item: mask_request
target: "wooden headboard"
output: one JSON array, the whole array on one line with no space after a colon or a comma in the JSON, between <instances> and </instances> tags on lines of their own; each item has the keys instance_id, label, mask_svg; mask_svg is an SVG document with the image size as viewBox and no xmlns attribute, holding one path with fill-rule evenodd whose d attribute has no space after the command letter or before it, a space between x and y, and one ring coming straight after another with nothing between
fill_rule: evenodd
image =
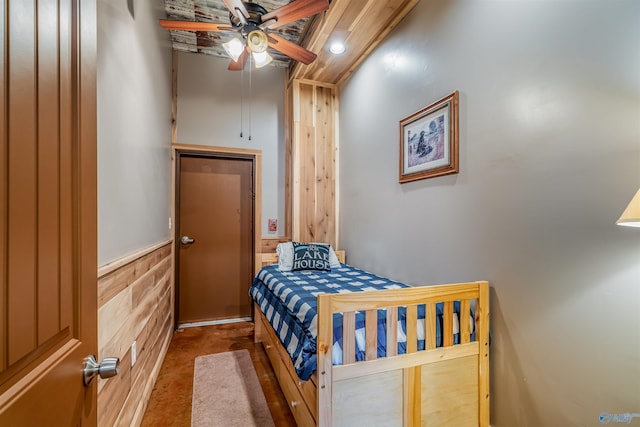
<instances>
[{"instance_id":1,"label":"wooden headboard","mask_svg":"<svg viewBox=\"0 0 640 427\"><path fill-rule=\"evenodd\" d=\"M270 253L262 253L258 254L260 267L277 263L278 259L277 255L274 251ZM341 263L345 263L346 255L344 250L336 250L335 252L338 259Z\"/></svg>"}]
</instances>

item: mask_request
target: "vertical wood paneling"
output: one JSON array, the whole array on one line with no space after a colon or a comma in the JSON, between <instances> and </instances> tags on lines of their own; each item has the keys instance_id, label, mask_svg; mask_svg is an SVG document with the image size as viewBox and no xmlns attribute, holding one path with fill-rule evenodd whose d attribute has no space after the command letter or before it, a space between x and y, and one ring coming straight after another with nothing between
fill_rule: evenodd
<instances>
[{"instance_id":1,"label":"vertical wood paneling","mask_svg":"<svg viewBox=\"0 0 640 427\"><path fill-rule=\"evenodd\" d=\"M5 30L0 32L0 56L3 60L0 69L0 130L2 141L2 145L0 148L0 174L2 178L2 183L0 186L0 203L2 203L0 211L0 235L1 239L0 250L0 336L5 338L8 334L6 321L7 315L6 304L8 282L7 279L7 217L6 213L7 199L7 155L8 139L7 118L8 112L7 105L8 86L7 73L8 61L6 61L6 45L7 41L6 36L7 21L6 10L6 0L4 0L0 9L0 20ZM6 341L4 338L0 340L0 372L4 372L7 366L6 354L7 355Z\"/></svg>"},{"instance_id":2,"label":"vertical wood paneling","mask_svg":"<svg viewBox=\"0 0 640 427\"><path fill-rule=\"evenodd\" d=\"M328 159L329 159L327 173L328 190L327 194L329 198L331 207L326 219L327 241L331 242L334 246L338 247L339 241L339 232L337 224L339 216L338 205L338 180L339 168L338 161L338 96L336 88L325 88L328 92L327 122L325 131L327 142L325 149L325 153Z\"/></svg>"},{"instance_id":3,"label":"vertical wood paneling","mask_svg":"<svg viewBox=\"0 0 640 427\"><path fill-rule=\"evenodd\" d=\"M300 183L299 188L300 192L299 197L299 209L298 214L300 227L298 240L305 241L315 241L315 224L314 213L316 204L315 179L316 172L314 110L314 106L315 100L313 87L306 84L300 84L299 89L300 115L299 126L300 130L298 143L296 144L298 163L300 168L299 179Z\"/></svg>"},{"instance_id":4,"label":"vertical wood paneling","mask_svg":"<svg viewBox=\"0 0 640 427\"><path fill-rule=\"evenodd\" d=\"M291 236L293 240L299 239L300 231L300 186L300 178L301 172L299 152L298 146L300 145L300 81L294 81L291 86L291 93L292 105L290 111L291 114L292 138L289 144L291 153L291 161L289 165L291 169L291 182L292 186L291 201L292 208L291 213Z\"/></svg>"},{"instance_id":5,"label":"vertical wood paneling","mask_svg":"<svg viewBox=\"0 0 640 427\"><path fill-rule=\"evenodd\" d=\"M336 159L335 120L336 112L335 87L309 81L293 81L293 106L292 111L295 132L292 143L294 161L292 166L294 178L293 199L293 227L292 236L294 240L326 242L338 247L337 237L336 202Z\"/></svg>"},{"instance_id":6,"label":"vertical wood paneling","mask_svg":"<svg viewBox=\"0 0 640 427\"><path fill-rule=\"evenodd\" d=\"M12 1L9 10L9 55L11 63L8 78L10 83L9 102L9 164L21 165L17 168L9 168L8 210L9 222L8 247L10 248L8 266L8 364L14 363L35 348L36 340L35 286L36 262L36 135L36 42L35 38L36 28L32 18L35 14L35 1Z\"/></svg>"},{"instance_id":7,"label":"vertical wood paneling","mask_svg":"<svg viewBox=\"0 0 640 427\"><path fill-rule=\"evenodd\" d=\"M59 202L60 214L60 222L59 226L61 239L60 244L60 329L72 326L74 313L72 308L73 294L73 265L70 261L73 257L73 243L72 239L73 219L72 178L73 163L72 130L73 122L72 91L73 85L71 41L71 0L58 0L60 10L59 17L60 21L59 42L59 93L60 101L59 105L60 123L59 133L60 146L59 150L60 186L60 198Z\"/></svg>"},{"instance_id":8,"label":"vertical wood paneling","mask_svg":"<svg viewBox=\"0 0 640 427\"><path fill-rule=\"evenodd\" d=\"M3 240L1 259L3 280L0 301L4 311L0 325L3 338L0 349L0 367L3 371L29 354L32 359L45 351L38 348L66 328L73 334L74 300L77 296L74 292L74 218L77 214L78 202L73 196L75 175L78 159L74 157L76 136L74 129L77 111L74 107L74 67L72 9L71 0L41 0L4 2L1 14L5 27L1 50L4 60L2 70L2 132L4 144L1 157L3 184L0 197L4 206L1 221Z\"/></svg>"},{"instance_id":9,"label":"vertical wood paneling","mask_svg":"<svg viewBox=\"0 0 640 427\"><path fill-rule=\"evenodd\" d=\"M37 294L38 346L59 332L59 305L48 303L59 299L59 265L61 261L59 250L59 172L59 108L58 83L59 79L58 64L58 41L57 0L39 0L38 5L38 68L47 72L38 72L38 95L37 99L38 137L37 145L38 167L37 190L38 198L38 239L37 248L38 270Z\"/></svg>"},{"instance_id":10,"label":"vertical wood paneling","mask_svg":"<svg viewBox=\"0 0 640 427\"><path fill-rule=\"evenodd\" d=\"M314 213L316 226L316 239L325 242L333 242L333 236L331 224L334 216L334 179L335 171L333 159L333 107L333 92L329 87L316 86L316 106L315 110L316 118L316 189L318 202Z\"/></svg>"},{"instance_id":11,"label":"vertical wood paneling","mask_svg":"<svg viewBox=\"0 0 640 427\"><path fill-rule=\"evenodd\" d=\"M293 108L293 90L291 85L285 85L285 105L284 103L285 125L285 220L284 228L285 236L290 240L292 235L293 225L293 207L292 202L293 188L293 155L292 151L294 131ZM285 81L288 77L288 72L286 76Z\"/></svg>"}]
</instances>

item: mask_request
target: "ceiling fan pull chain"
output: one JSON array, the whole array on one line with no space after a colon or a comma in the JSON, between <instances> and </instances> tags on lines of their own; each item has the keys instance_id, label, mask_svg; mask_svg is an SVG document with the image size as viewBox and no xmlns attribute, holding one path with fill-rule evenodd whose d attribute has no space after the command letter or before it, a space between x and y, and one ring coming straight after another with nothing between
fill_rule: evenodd
<instances>
[{"instance_id":1,"label":"ceiling fan pull chain","mask_svg":"<svg viewBox=\"0 0 640 427\"><path fill-rule=\"evenodd\" d=\"M241 76L240 74L241 80L241 94L240 115L241 119L240 124L240 138L243 138L243 107L244 101L243 103L244 85L244 67L241 71Z\"/></svg>"},{"instance_id":2,"label":"ceiling fan pull chain","mask_svg":"<svg viewBox=\"0 0 640 427\"><path fill-rule=\"evenodd\" d=\"M252 59L250 54L249 61L249 114L249 133L248 140L251 141L252 125L251 127L252 121L251 123L252 117L252 64Z\"/></svg>"}]
</instances>

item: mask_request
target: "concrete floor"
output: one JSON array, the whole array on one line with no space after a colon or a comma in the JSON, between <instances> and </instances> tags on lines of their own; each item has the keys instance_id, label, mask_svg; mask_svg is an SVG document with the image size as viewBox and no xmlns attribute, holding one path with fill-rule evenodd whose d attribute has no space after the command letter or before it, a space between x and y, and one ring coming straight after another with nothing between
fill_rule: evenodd
<instances>
[{"instance_id":1,"label":"concrete floor","mask_svg":"<svg viewBox=\"0 0 640 427\"><path fill-rule=\"evenodd\" d=\"M191 406L193 383L194 360L198 356L235 350L245 349L249 351L276 426L281 427L296 427L295 422L277 382L275 375L262 345L253 343L253 322L239 322L226 324L182 329L175 332L154 388L142 423L143 427L161 426L166 427L191 427Z\"/></svg>"}]
</instances>

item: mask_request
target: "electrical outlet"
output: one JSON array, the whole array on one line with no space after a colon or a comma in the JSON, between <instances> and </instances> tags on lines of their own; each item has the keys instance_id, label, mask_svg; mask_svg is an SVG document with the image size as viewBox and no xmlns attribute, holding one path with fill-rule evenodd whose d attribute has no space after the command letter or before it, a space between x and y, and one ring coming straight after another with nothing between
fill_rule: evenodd
<instances>
[{"instance_id":1,"label":"electrical outlet","mask_svg":"<svg viewBox=\"0 0 640 427\"><path fill-rule=\"evenodd\" d=\"M137 356L136 346L136 342L135 340L132 344L131 349L131 366L133 367L136 362Z\"/></svg>"}]
</instances>

